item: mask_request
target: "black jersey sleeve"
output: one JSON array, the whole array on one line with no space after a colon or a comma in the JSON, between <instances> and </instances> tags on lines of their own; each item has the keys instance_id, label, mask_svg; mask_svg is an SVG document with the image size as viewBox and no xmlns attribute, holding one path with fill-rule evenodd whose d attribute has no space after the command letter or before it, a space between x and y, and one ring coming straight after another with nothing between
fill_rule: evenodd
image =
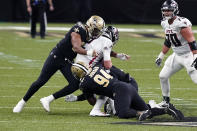
<instances>
[{"instance_id":1,"label":"black jersey sleeve","mask_svg":"<svg viewBox=\"0 0 197 131\"><path fill-rule=\"evenodd\" d=\"M171 47L171 43L166 39L165 38L164 45L167 46L169 49Z\"/></svg>"},{"instance_id":2,"label":"black jersey sleeve","mask_svg":"<svg viewBox=\"0 0 197 131\"><path fill-rule=\"evenodd\" d=\"M87 33L85 27L80 23L78 23L71 28L71 32L73 32L77 33L81 36L81 40L84 42L87 42Z\"/></svg>"}]
</instances>

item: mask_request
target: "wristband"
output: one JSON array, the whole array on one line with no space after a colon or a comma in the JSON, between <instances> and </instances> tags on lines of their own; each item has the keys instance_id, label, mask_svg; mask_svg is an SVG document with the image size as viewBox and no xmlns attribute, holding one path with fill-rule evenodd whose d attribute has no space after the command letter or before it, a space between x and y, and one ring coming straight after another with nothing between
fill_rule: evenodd
<instances>
[{"instance_id":1,"label":"wristband","mask_svg":"<svg viewBox=\"0 0 197 131\"><path fill-rule=\"evenodd\" d=\"M93 54L93 50L88 50L87 53L88 56L92 56Z\"/></svg>"},{"instance_id":2,"label":"wristband","mask_svg":"<svg viewBox=\"0 0 197 131\"><path fill-rule=\"evenodd\" d=\"M163 59L165 55L162 51L161 51L158 57L159 58Z\"/></svg>"}]
</instances>

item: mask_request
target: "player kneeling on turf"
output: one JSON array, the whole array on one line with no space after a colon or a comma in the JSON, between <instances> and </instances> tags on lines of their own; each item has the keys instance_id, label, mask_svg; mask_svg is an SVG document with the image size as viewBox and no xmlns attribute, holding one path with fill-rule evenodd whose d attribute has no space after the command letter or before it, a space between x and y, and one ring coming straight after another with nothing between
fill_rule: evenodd
<instances>
[{"instance_id":1,"label":"player kneeling on turf","mask_svg":"<svg viewBox=\"0 0 197 131\"><path fill-rule=\"evenodd\" d=\"M76 63L72 65L71 69L73 74L76 78L80 80L80 88L84 94L86 98L86 99L93 98L93 94L108 96L108 97L113 99L117 116L120 118L132 118L137 116L140 121L150 118L157 115L168 114L173 116L174 118L179 120L184 118L183 114L172 105L168 107L161 107L163 108L158 107L158 105L153 103L152 105L148 106L144 101L139 95L135 88L132 85L125 82L120 81L112 76L106 71L102 65L97 65L92 68L89 68L86 66L81 62L80 63Z\"/></svg>"}]
</instances>

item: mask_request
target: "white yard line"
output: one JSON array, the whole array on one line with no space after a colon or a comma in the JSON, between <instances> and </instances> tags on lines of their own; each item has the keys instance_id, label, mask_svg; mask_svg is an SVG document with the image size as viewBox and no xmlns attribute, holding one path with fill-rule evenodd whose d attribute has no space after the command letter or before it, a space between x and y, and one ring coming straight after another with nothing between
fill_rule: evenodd
<instances>
[{"instance_id":1,"label":"white yard line","mask_svg":"<svg viewBox=\"0 0 197 131\"><path fill-rule=\"evenodd\" d=\"M119 32L163 32L163 30L161 29L148 29L150 28L143 29L127 28L118 28ZM0 26L0 30L21 30L26 31L28 30L29 32L30 28L31 27L20 26ZM71 29L67 27L47 27L47 30L50 31L68 31ZM193 30L194 33L197 33L197 30Z\"/></svg>"}]
</instances>

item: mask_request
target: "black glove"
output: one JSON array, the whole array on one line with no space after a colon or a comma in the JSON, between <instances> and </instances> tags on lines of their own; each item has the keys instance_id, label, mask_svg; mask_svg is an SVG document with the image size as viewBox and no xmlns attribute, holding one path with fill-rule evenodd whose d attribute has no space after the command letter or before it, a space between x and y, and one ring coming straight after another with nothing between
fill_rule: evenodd
<instances>
[{"instance_id":1,"label":"black glove","mask_svg":"<svg viewBox=\"0 0 197 131\"><path fill-rule=\"evenodd\" d=\"M197 57L193 62L191 66L195 68L197 71Z\"/></svg>"},{"instance_id":2,"label":"black glove","mask_svg":"<svg viewBox=\"0 0 197 131\"><path fill-rule=\"evenodd\" d=\"M155 61L156 66L160 67L162 62L162 59L161 58L157 58Z\"/></svg>"}]
</instances>

